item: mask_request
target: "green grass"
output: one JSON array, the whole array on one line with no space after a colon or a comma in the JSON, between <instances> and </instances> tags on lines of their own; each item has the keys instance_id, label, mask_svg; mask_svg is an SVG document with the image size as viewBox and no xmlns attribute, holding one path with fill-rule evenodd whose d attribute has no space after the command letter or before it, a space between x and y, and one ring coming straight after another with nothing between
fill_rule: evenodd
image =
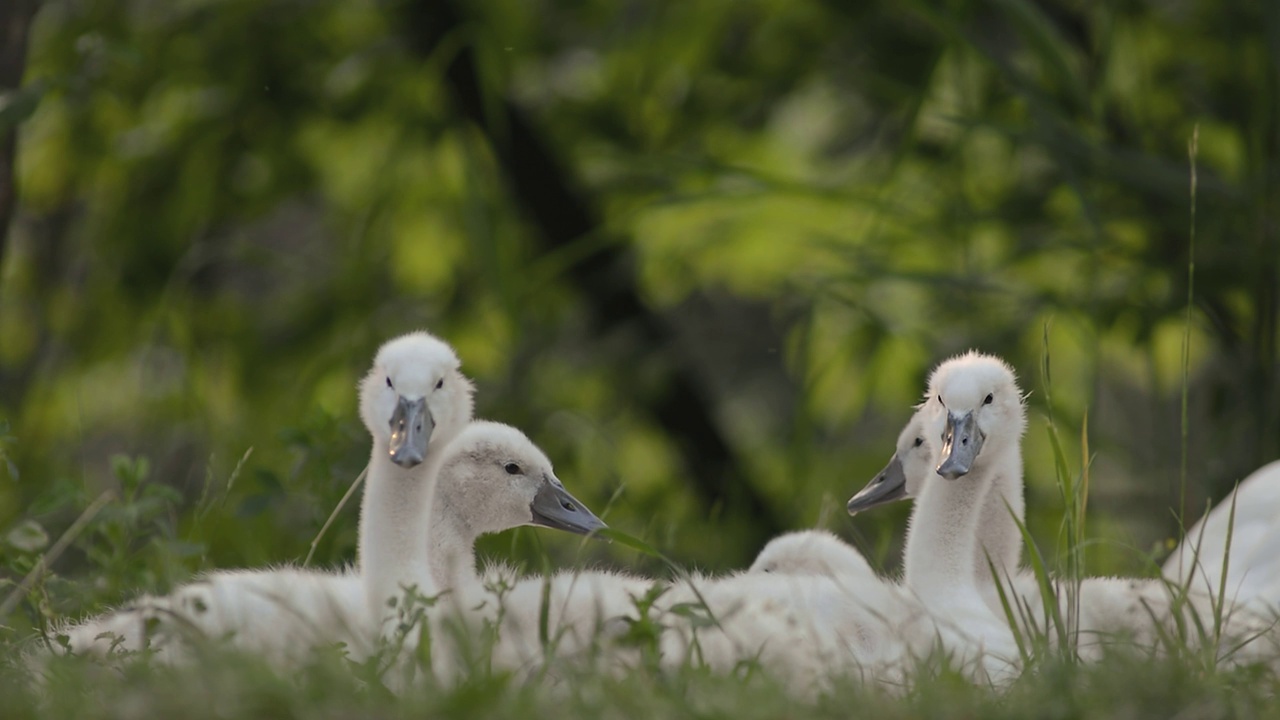
<instances>
[{"instance_id":1,"label":"green grass","mask_svg":"<svg viewBox=\"0 0 1280 720\"><path fill-rule=\"evenodd\" d=\"M604 672L593 658L555 657L555 639L542 634L551 661L524 676L493 669L485 652L486 632L474 632L462 680L445 685L428 678L395 695L387 689L397 672L383 656L358 665L343 658L337 648L317 652L308 666L282 673L255 657L202 643L191 665L167 668L142 655L101 661L79 658L53 658L42 686L33 683L18 654L25 646L20 620L36 628L69 598L93 597L90 589L41 573L19 604L0 646L0 688L5 718L40 717L109 718L140 717L228 718L351 717L445 717L628 718L686 717L781 718L787 717L966 718L1080 718L1257 717L1274 715L1277 675L1262 665L1230 667L1204 662L1196 652L1166 652L1155 658L1141 651L1115 650L1099 664L1078 663L1070 642L1049 645L1049 633L1063 634L1061 626L1027 638L1026 671L1010 687L1000 691L978 686L951 670L941 657L923 660L909 689L869 685L851 676L835 675L817 696L787 686L763 668L748 661L731 674L717 674L690 664L675 672L659 669L655 641L663 625L643 611L622 639L642 649L625 673ZM144 463L119 462L116 473L134 479L125 495L85 522L84 542L127 541L165 513L148 502ZM96 556L101 572L121 574L129 567L105 551ZM646 553L657 552L630 537L614 532L611 537ZM1043 575L1047 563L1032 544L1032 565ZM419 651L412 660L421 668L432 665L431 653ZM1194 637L1174 634L1165 643L1194 645ZM145 564L180 564L182 559L148 557ZM95 584L110 587L137 580L133 575ZM640 598L642 608L653 598Z\"/></svg>"},{"instance_id":2,"label":"green grass","mask_svg":"<svg viewBox=\"0 0 1280 720\"><path fill-rule=\"evenodd\" d=\"M122 488L121 496L95 500L67 532L51 543L38 526L6 540L6 576L26 578L24 584L9 582L0 646L0 688L5 718L40 717L110 718L467 717L644 718L667 717L1085 718L1256 717L1274 715L1280 663L1226 664L1218 662L1217 640L1222 627L1220 595L1212 617L1191 617L1161 635L1158 654L1117 645L1100 663L1081 663L1076 655L1072 613L1061 615L1048 578L1054 568L1022 525L1030 565L1040 582L1048 623L1018 631L1025 672L1008 688L997 690L975 684L950 668L944 657L921 659L909 688L872 685L852 675L832 674L818 694L791 687L757 663L745 662L729 674L718 674L691 663L677 670L660 669L657 647L664 620L647 612L655 597L637 598L638 618L616 639L636 649L625 672L606 672L597 655L566 657L557 653L557 640L542 623L541 640L548 661L519 676L493 667L489 654L492 626L468 632L461 679L443 685L423 670L442 658L431 642L420 643L408 666L420 678L404 692L391 693L406 665L389 662L391 651L359 664L346 659L338 647L319 650L304 667L283 672L259 658L209 643L197 643L193 663L178 667L165 666L142 654L101 660L62 657L49 659L42 683L36 683L21 657L35 631L66 615L101 610L103 600L120 600L122 587L161 588L187 562L180 545L145 541L172 512L175 499L165 490L152 488L146 461L121 458L113 464ZM1047 425L1058 459L1058 480L1066 510L1058 578L1082 578L1089 453L1084 429L1080 470L1070 470L1051 421ZM71 581L49 570L62 547L79 546L93 581ZM676 578L685 571L636 538L611 530L609 539L667 563ZM1022 621L1031 615L1025 602L1005 595L1006 614ZM673 609L683 622L716 623L690 606ZM404 617L421 617L411 605ZM1046 355L1045 390L1050 386Z\"/></svg>"},{"instance_id":3,"label":"green grass","mask_svg":"<svg viewBox=\"0 0 1280 720\"><path fill-rule=\"evenodd\" d=\"M55 663L43 693L36 692L12 667L0 674L0 693L5 699L5 717L70 717L83 718L149 717L230 718L267 717L534 717L542 718L661 717L778 718L782 717L983 718L1167 718L1190 712L1194 717L1254 717L1274 715L1275 674L1255 667L1205 672L1175 657L1151 660L1118 653L1093 666L1045 659L1001 694L972 685L951 672L923 673L905 695L846 679L835 679L829 691L816 698L797 697L762 671L720 676L695 668L665 675L646 663L618 678L570 662L557 663L536 681L524 681L507 674L478 671L449 688L425 681L399 696L387 692L364 666L354 667L324 652L310 666L283 676L253 657L210 651L194 666L182 668L159 667L142 659L109 671L82 659L64 659Z\"/></svg>"},{"instance_id":4,"label":"green grass","mask_svg":"<svg viewBox=\"0 0 1280 720\"><path fill-rule=\"evenodd\" d=\"M359 664L344 658L339 648L319 650L306 666L285 673L257 658L210 643L198 643L192 664L177 667L163 666L144 654L100 660L58 657L46 665L43 684L35 682L21 657L34 631L71 612L100 610L103 599L119 599L121 586L163 587L163 569L185 565L179 546L141 541L171 512L174 498L147 482L147 462L120 458L114 466L124 492L107 502L95 501L68 532L52 543L33 534L28 553L15 553L11 541L6 550L7 575L31 578L24 587L9 582L9 608L0 642L0 688L5 718L38 717L115 718L132 717L241 718L264 717L496 717L615 718L694 717L1060 718L1219 717L1257 717L1273 714L1279 663L1228 665L1217 662L1217 652L1196 650L1216 644L1221 622L1220 604L1211 618L1194 618L1162 635L1159 654L1118 646L1100 663L1081 663L1076 656L1071 617L1059 615L1048 578L1052 567L1023 527L1031 565L1042 585L1048 624L1023 630L1019 640L1026 670L1010 687L998 691L969 681L950 668L944 657L922 659L908 689L866 683L851 675L833 674L818 695L788 685L759 665L748 661L726 675L690 663L675 671L660 669L657 648L664 621L647 612L655 597L637 598L639 618L619 637L634 649L627 672L605 672L596 655L563 657L544 622L540 638L548 661L520 676L494 668L490 660L491 627L468 632L461 679L444 685L423 672L442 657L429 641L409 661L419 680L400 693L390 692L406 667L389 661L391 651ZM1058 478L1069 509L1062 577L1081 577L1080 548L1087 496L1087 441L1078 473L1071 472L1062 456ZM75 543L92 565L93 582L74 582L47 570L57 550ZM623 533L611 532L608 538L650 556L660 556L652 547ZM1006 613L1026 619L1030 609L1005 596ZM715 623L692 608L680 608L681 621ZM404 617L421 617L411 606ZM672 574L679 577L683 570L671 563Z\"/></svg>"}]
</instances>

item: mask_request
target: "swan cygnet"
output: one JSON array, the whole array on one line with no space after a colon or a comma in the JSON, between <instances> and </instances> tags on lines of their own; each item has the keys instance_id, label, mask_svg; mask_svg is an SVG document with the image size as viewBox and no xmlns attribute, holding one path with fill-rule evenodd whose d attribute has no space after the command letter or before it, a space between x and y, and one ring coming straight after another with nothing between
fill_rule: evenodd
<instances>
[{"instance_id":1,"label":"swan cygnet","mask_svg":"<svg viewBox=\"0 0 1280 720\"><path fill-rule=\"evenodd\" d=\"M992 358L970 355L943 363L931 377L930 394L918 415L923 437L942 437L941 464L927 449L909 454L932 475L934 467L951 480L922 486L908 543L908 573L902 588L884 582L842 583L839 574L777 577L770 573L754 573L702 581L687 589L678 586L664 601L706 605L720 621L710 637L699 637L702 651L725 665L756 654L764 665L794 671L799 677L814 676L838 666L864 668L875 678L910 666L939 643L966 672L993 682L1004 682L1016 674L1017 647L1008 624L990 610L976 582L973 557L977 550L977 526L985 491L994 483L996 471L1018 457L1017 445L1025 420L1021 395L1007 366ZM675 634L668 654L678 658L686 632ZM984 446L979 434L991 430L996 438ZM894 473L905 475L900 461ZM913 436L906 450L916 450ZM1016 429L1011 442L1006 431Z\"/></svg>"},{"instance_id":2,"label":"swan cygnet","mask_svg":"<svg viewBox=\"0 0 1280 720\"><path fill-rule=\"evenodd\" d=\"M1037 582L1032 572L1017 567L1022 540L1020 531L1013 519L1024 521L1017 505L1005 506L1006 498L1023 497L1021 469L1010 466L996 476L982 503L982 514L976 530L979 541L974 547L972 565L975 581L990 610L1003 616L1004 610L987 561L1003 558L1000 581L1008 594L1017 594L1031 611L1031 618L1041 628L1046 627ZM897 500L916 499L929 484L948 482L934 472L933 445L923 426L930 408L926 402L912 417L900 434L895 454L882 472L849 500L848 509L852 515ZM1149 581L1133 581L1121 578L1090 578L1083 582L1081 629L1100 643L1105 637L1104 630L1143 626L1146 608L1168 603L1163 588ZM915 550L907 553L904 562L907 574L919 575L914 566L928 549L912 538L922 522L928 521L913 511L908 523L908 547ZM1067 610L1065 589L1055 582L1061 612Z\"/></svg>"},{"instance_id":3,"label":"swan cygnet","mask_svg":"<svg viewBox=\"0 0 1280 720\"><path fill-rule=\"evenodd\" d=\"M443 478L437 485L436 512L430 536L432 561L438 576L447 578L452 591L450 606L465 632L454 640L492 643L486 648L468 648L488 652L490 666L512 671L529 671L549 659L550 644L557 656L574 657L596 647L613 620L634 615L637 601L655 584L653 580L600 570L564 570L548 576L518 577L514 569L505 565L489 566L481 576L476 573L473 547L479 536L523 525L545 526L585 535L608 527L562 486L549 459L518 430L493 423L474 423L455 443L477 436L487 436L490 441L483 446L494 461L478 462L475 453L464 453L445 461L446 474L470 479L465 484ZM496 635L471 632L478 624L496 628ZM494 497L509 495L507 500L495 503ZM520 488L515 493L503 486Z\"/></svg>"},{"instance_id":4,"label":"swan cygnet","mask_svg":"<svg viewBox=\"0 0 1280 720\"><path fill-rule=\"evenodd\" d=\"M482 581L476 573L474 547L479 537L521 526L540 526L586 535L607 527L592 511L570 494L556 475L548 457L518 429L495 422L477 421L471 423L449 447L436 490L429 539L432 574L443 587L456 590ZM506 576L508 571L499 569L498 574Z\"/></svg>"},{"instance_id":5,"label":"swan cygnet","mask_svg":"<svg viewBox=\"0 0 1280 720\"><path fill-rule=\"evenodd\" d=\"M920 603L907 591L880 578L857 550L826 531L808 530L785 534L768 543L747 571L722 577L690 576L673 582L656 605L664 612L662 646L664 666L675 669L692 658L720 672L731 672L745 662L754 662L771 671L798 693L820 691L831 678L852 673L866 680L900 687L909 680L917 659L932 650L937 632Z\"/></svg>"},{"instance_id":6,"label":"swan cygnet","mask_svg":"<svg viewBox=\"0 0 1280 720\"><path fill-rule=\"evenodd\" d=\"M1017 572L1020 565L1023 540L1017 524L1010 521L1011 516L1024 523L1025 504L1020 460L1017 467L1006 467L995 476L990 488L983 495L977 527L978 542L974 547L972 563L975 581L993 610L1000 610L998 594L992 581L990 562L995 565L1002 580ZM919 496L924 485L935 473L935 451L938 441L932 439L925 426L934 408L926 401L912 416L899 435L895 452L884 469L848 501L847 508L851 515L899 500L913 500ZM914 512L908 519L908 540L916 529L917 516Z\"/></svg>"},{"instance_id":7,"label":"swan cygnet","mask_svg":"<svg viewBox=\"0 0 1280 720\"><path fill-rule=\"evenodd\" d=\"M1008 550L1016 538L1019 549L1022 537L1014 518L1021 520L1021 506L1008 500L1023 497L1020 441L1026 425L1025 410L1013 370L997 358L971 352L940 364L931 377L927 398L900 436L897 451L886 470L849 501L851 513L898 499L918 497L909 527L904 563L905 583L920 593L923 600L947 597L946 584L955 580L948 567L965 567L991 614L1008 627L987 561L989 552L994 562L999 551L1005 557L1000 580L1032 612L1031 619L1041 628L1047 627L1034 574L1009 565L1019 556ZM1168 606L1170 600L1161 582L1110 578L1090 578L1081 584L1079 628L1083 652L1097 658L1107 638L1153 629L1147 608ZM976 477L984 485L973 490L983 493L981 520L969 530L977 536L968 556L955 552L955 543L936 536L938 527L955 527L964 512L926 505L928 499L961 494L966 483L973 483ZM942 455L937 463L921 461L936 436L942 442ZM1061 583L1055 583L1060 611L1067 612L1068 593ZM938 418L945 419L940 433L937 428Z\"/></svg>"},{"instance_id":8,"label":"swan cygnet","mask_svg":"<svg viewBox=\"0 0 1280 720\"><path fill-rule=\"evenodd\" d=\"M659 620L664 629L659 643L663 667L676 672L687 663L704 664L717 673L733 673L745 663L754 663L784 682L794 693L807 694L822 690L832 678L853 673L866 680L900 685L907 679L915 658L927 651L933 635L920 623L919 607L911 598L867 569L866 576L830 571L823 565L785 563L786 572L763 571L756 562L755 569L723 577L692 576L673 582L658 602Z\"/></svg>"},{"instance_id":9,"label":"swan cygnet","mask_svg":"<svg viewBox=\"0 0 1280 720\"><path fill-rule=\"evenodd\" d=\"M335 574L290 567L212 572L166 596L141 598L131 606L64 631L71 639L71 647L85 652L98 636L104 650L114 642L117 650L153 649L161 660L176 661L179 644L163 641L157 631L165 629L174 634L190 633L190 639L224 639L240 650L261 653L277 667L297 663L318 647L343 643L354 658L361 659L372 649L364 611L364 589L358 573ZM435 582L444 589L475 581L473 549L477 536L527 524L587 534L605 525L567 491L554 475L544 454L519 430L499 423L473 421L446 448L439 472L433 512L431 557Z\"/></svg>"},{"instance_id":10,"label":"swan cygnet","mask_svg":"<svg viewBox=\"0 0 1280 720\"><path fill-rule=\"evenodd\" d=\"M823 530L804 530L784 534L770 541L759 553L747 573L772 573L780 575L816 575L838 576L849 579L870 578L878 581L878 577L863 555L859 551L830 532Z\"/></svg>"},{"instance_id":11,"label":"swan cygnet","mask_svg":"<svg viewBox=\"0 0 1280 720\"><path fill-rule=\"evenodd\" d=\"M978 534L986 497L1005 476L1021 477L1020 441L1026 425L1025 405L1013 370L1001 359L971 351L941 363L930 375L926 398L921 407L924 431L921 438L940 438L933 471L922 486L913 513L904 556L904 586L914 593L935 620L943 646L962 659L974 658L989 680L1000 683L1016 674L1017 647L1007 620L993 612L986 597L989 582L981 583L975 568L975 555L984 553Z\"/></svg>"},{"instance_id":12,"label":"swan cygnet","mask_svg":"<svg viewBox=\"0 0 1280 720\"><path fill-rule=\"evenodd\" d=\"M370 370L360 384L360 415L373 440L360 515L358 549L359 567L366 594L366 608L374 627L386 629L395 601L411 590L426 598L439 594L439 586L433 576L428 544L431 504L445 447L470 423L473 410L473 385L460 373L460 362L451 346L426 332L415 332L395 338L381 346Z\"/></svg>"},{"instance_id":13,"label":"swan cygnet","mask_svg":"<svg viewBox=\"0 0 1280 720\"><path fill-rule=\"evenodd\" d=\"M1038 585L1032 573L1010 565L1019 555L1007 550L1015 541L1020 549L1022 535L1013 518L1022 521L1022 506L1008 500L1023 496L1020 448L1018 441L1026 419L983 427L971 439L981 451L984 443L1007 435L1015 440L996 465L994 479L986 497L981 521L976 529L980 542L974 549L975 578L993 613L1004 614L987 565L988 552L994 560L998 553L1005 558L1002 581L1021 599L1039 628L1047 628ZM1118 641L1132 645L1151 647L1161 640L1157 622L1171 626L1175 624L1171 616L1175 602L1173 591L1163 580L1135 578L1099 577L1082 579L1079 588L1078 647L1084 659L1099 659L1107 645ZM920 458L928 452L930 433L918 434L921 416L928 411L928 403L937 400L936 388L931 385L930 398L901 434L896 454L885 471L849 501L850 512L857 512L889 501L919 496L925 488L947 482ZM920 507L912 516L905 562L907 576L920 578L919 563L929 555L929 546L915 540ZM1212 607L1206 595L1193 593L1187 599L1185 614L1197 613L1202 619L1211 617ZM1256 618L1241 613L1227 624L1236 636L1247 634L1259 624ZM1065 582L1053 581L1060 611L1066 618L1070 600ZM982 397L996 401L1009 390Z\"/></svg>"},{"instance_id":14,"label":"swan cygnet","mask_svg":"<svg viewBox=\"0 0 1280 720\"><path fill-rule=\"evenodd\" d=\"M434 478L442 448L471 420L471 384L458 372L458 358L446 343L422 331L395 338L382 346L360 388L361 417L374 442L369 479L361 512L362 574L315 571L289 567L212 572L164 596L144 596L114 612L55 630L50 646L76 653L102 654L151 648L161 660L178 660L186 654L184 638L234 636L237 646L279 660L320 643L342 642L369 650L376 633L370 629L370 595L376 595L378 608L400 593L403 585L416 585L423 594L435 593L426 552L426 513Z\"/></svg>"}]
</instances>

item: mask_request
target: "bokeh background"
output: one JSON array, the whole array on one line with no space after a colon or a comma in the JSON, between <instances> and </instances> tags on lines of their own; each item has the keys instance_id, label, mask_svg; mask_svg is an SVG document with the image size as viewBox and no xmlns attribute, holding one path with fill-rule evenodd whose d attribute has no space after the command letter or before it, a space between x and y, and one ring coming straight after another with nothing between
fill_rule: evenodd
<instances>
[{"instance_id":1,"label":"bokeh background","mask_svg":"<svg viewBox=\"0 0 1280 720\"><path fill-rule=\"evenodd\" d=\"M1073 477L1089 462L1088 570L1149 573L1187 521L1280 449L1280 4L1245 0L649 1L583 0L8 0L0 12L0 229L0 552L5 588L107 488L117 493L57 561L31 608L66 613L182 581L197 569L298 561L368 457L353 388L381 341L423 327L453 342L478 387L478 414L520 426L551 455L565 484L611 523L683 564L714 570L742 567L768 538L786 529L820 526L839 532L889 571L896 567L908 505L848 518L843 503L884 465L933 364L970 347L1000 354L1017 367L1032 415L1024 447L1030 525L1044 552L1057 554L1063 509L1047 427L1052 415ZM628 548L523 529L485 542L485 553L556 565L578 561L659 573L660 562ZM353 561L358 508L352 502L316 548L321 566Z\"/></svg>"}]
</instances>

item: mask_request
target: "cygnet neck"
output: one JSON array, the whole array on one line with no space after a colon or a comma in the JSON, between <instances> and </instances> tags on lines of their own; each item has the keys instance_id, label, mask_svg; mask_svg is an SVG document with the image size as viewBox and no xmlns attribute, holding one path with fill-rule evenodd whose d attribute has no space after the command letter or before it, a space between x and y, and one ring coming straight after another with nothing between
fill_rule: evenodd
<instances>
[{"instance_id":1,"label":"cygnet neck","mask_svg":"<svg viewBox=\"0 0 1280 720\"><path fill-rule=\"evenodd\" d=\"M927 603L931 601L945 602L959 590L977 590L973 573L979 518L988 478L982 468L975 466L974 471L952 481L939 476L930 477L925 484L913 513L905 550L905 584Z\"/></svg>"},{"instance_id":2,"label":"cygnet neck","mask_svg":"<svg viewBox=\"0 0 1280 720\"><path fill-rule=\"evenodd\" d=\"M473 523L467 508L449 491L458 480L451 477L448 466L442 470L431 512L431 525L427 533L431 572L439 588L443 591L468 589L479 581L475 566L475 543L482 533Z\"/></svg>"},{"instance_id":3,"label":"cygnet neck","mask_svg":"<svg viewBox=\"0 0 1280 720\"><path fill-rule=\"evenodd\" d=\"M429 548L424 541L437 478L443 459L441 450L451 437L433 437L423 462L412 468L403 468L392 462L387 441L375 438L361 507L358 554L360 571L364 579L369 610L378 628L391 613L388 603L404 596L405 588L414 587L419 594L429 598L439 593L439 587L431 573Z\"/></svg>"},{"instance_id":4,"label":"cygnet neck","mask_svg":"<svg viewBox=\"0 0 1280 720\"><path fill-rule=\"evenodd\" d=\"M1006 583L1020 568L1023 539L1018 523L1025 522L1025 497L1019 443L1014 443L1004 448L992 448L989 469L990 477L979 514L973 564L975 577L979 588L994 587L988 557L996 566L1001 581Z\"/></svg>"}]
</instances>

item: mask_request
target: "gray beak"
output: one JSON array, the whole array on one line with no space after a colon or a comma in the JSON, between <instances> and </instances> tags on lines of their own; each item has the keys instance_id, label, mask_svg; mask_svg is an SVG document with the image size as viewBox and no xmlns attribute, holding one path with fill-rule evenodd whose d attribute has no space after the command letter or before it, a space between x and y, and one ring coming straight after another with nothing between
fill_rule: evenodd
<instances>
[{"instance_id":1,"label":"gray beak","mask_svg":"<svg viewBox=\"0 0 1280 720\"><path fill-rule=\"evenodd\" d=\"M426 456L428 445L435 423L427 407L425 398L410 400L401 396L390 422L391 433L390 446L390 455L393 462L404 468L412 468L422 463Z\"/></svg>"},{"instance_id":2,"label":"gray beak","mask_svg":"<svg viewBox=\"0 0 1280 720\"><path fill-rule=\"evenodd\" d=\"M953 480L970 472L982 448L985 437L977 425L977 420L972 410L961 414L948 412L947 418L942 437L943 444L941 452L944 459L936 469L937 473L948 480Z\"/></svg>"},{"instance_id":3,"label":"gray beak","mask_svg":"<svg viewBox=\"0 0 1280 720\"><path fill-rule=\"evenodd\" d=\"M901 461L896 452L888 464L871 482L848 501L847 508L850 515L898 500L907 498L906 477Z\"/></svg>"},{"instance_id":4,"label":"gray beak","mask_svg":"<svg viewBox=\"0 0 1280 720\"><path fill-rule=\"evenodd\" d=\"M583 504L571 495L555 477L544 476L544 481L530 505L532 520L531 524L581 534L589 534L597 530L608 528L606 524L597 517Z\"/></svg>"}]
</instances>

